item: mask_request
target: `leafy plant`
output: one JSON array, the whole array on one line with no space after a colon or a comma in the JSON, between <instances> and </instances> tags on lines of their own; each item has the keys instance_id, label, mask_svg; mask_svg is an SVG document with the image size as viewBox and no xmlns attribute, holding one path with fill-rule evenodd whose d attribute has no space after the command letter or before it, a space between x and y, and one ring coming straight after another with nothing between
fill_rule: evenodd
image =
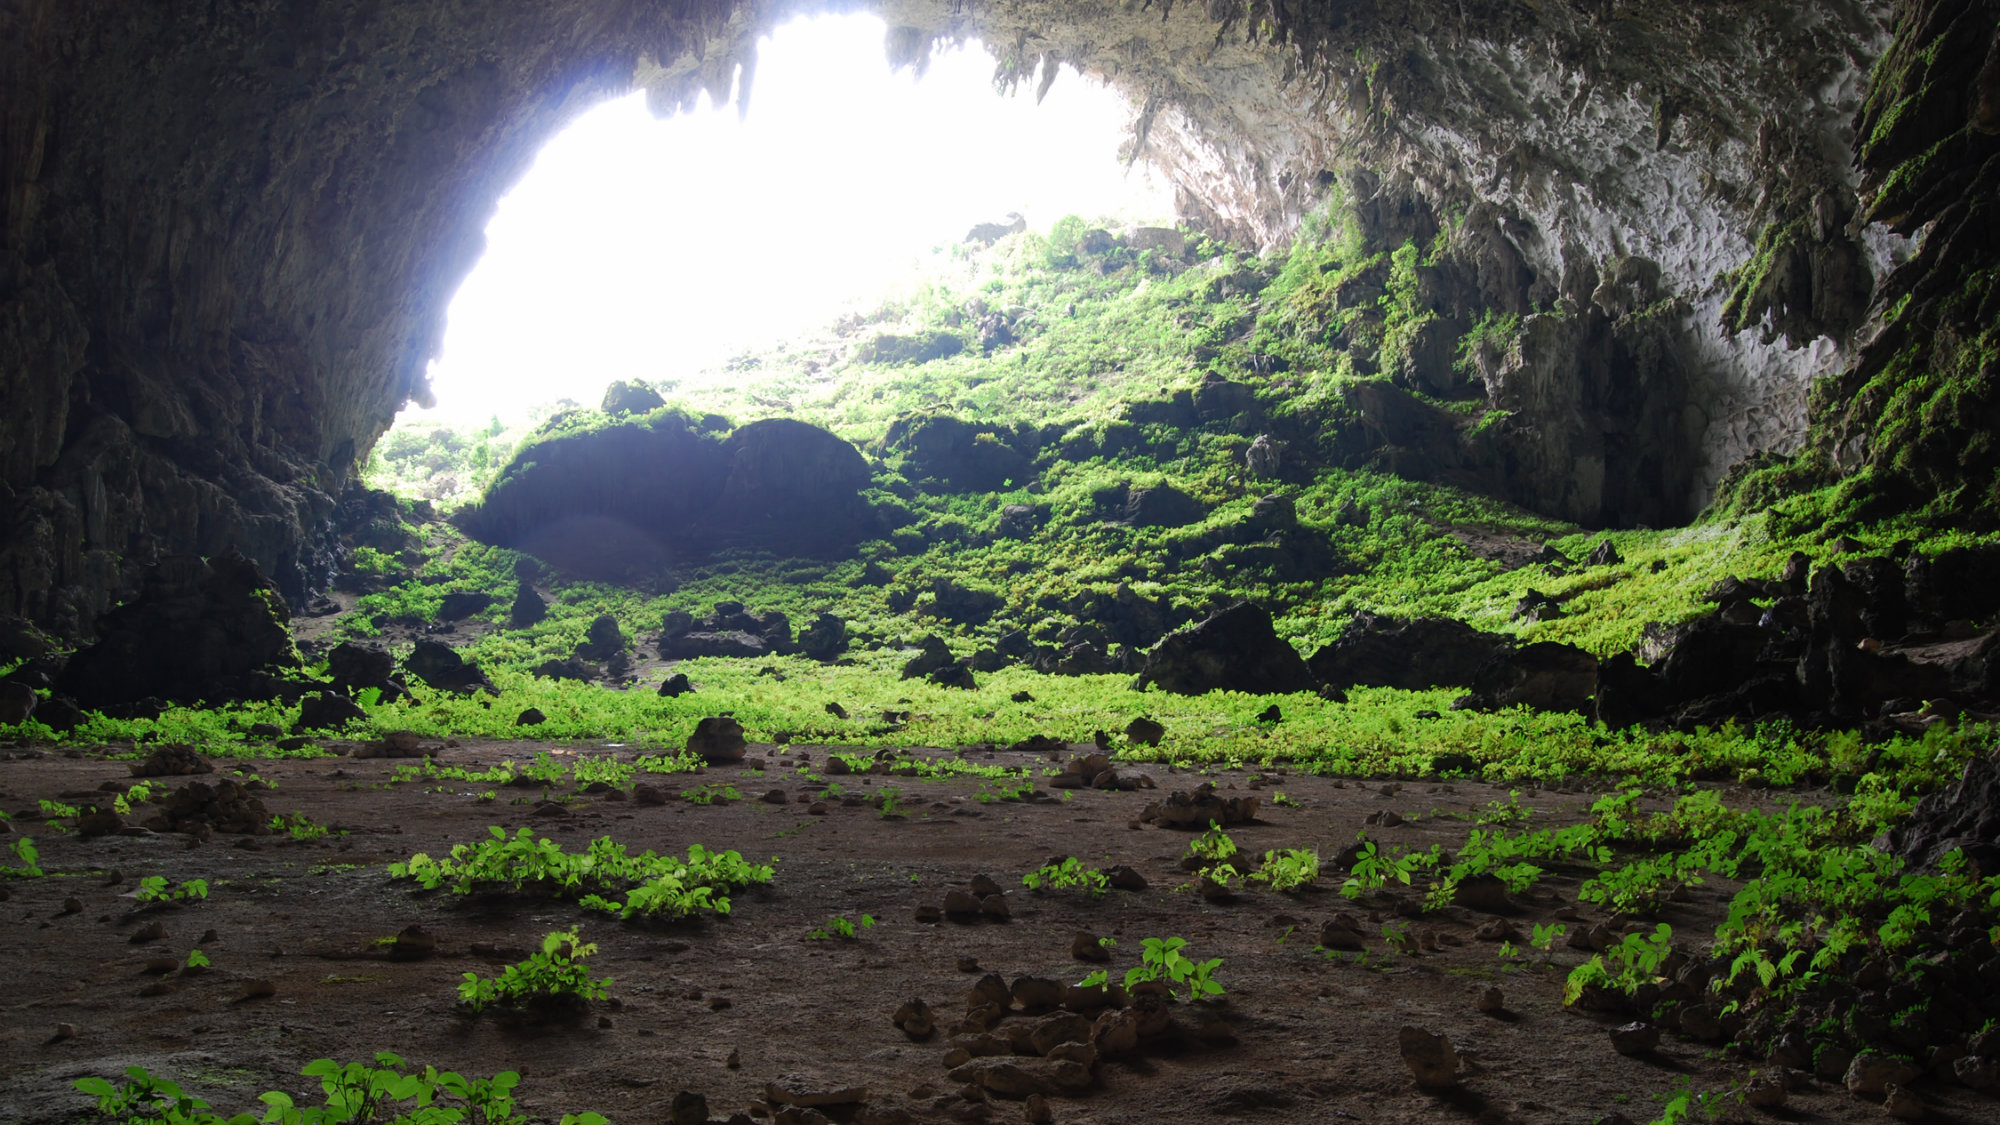
<instances>
[{"instance_id":1,"label":"leafy plant","mask_svg":"<svg viewBox=\"0 0 2000 1125\"><path fill-rule=\"evenodd\" d=\"M552 932L544 936L540 951L507 968L498 977L484 978L467 971L458 990L461 1001L476 1013L497 1004L520 1009L570 1007L605 998L610 980L594 978L582 962L597 951L595 943L580 943L576 930Z\"/></svg>"},{"instance_id":2,"label":"leafy plant","mask_svg":"<svg viewBox=\"0 0 2000 1125\"><path fill-rule=\"evenodd\" d=\"M773 866L750 864L736 851L713 852L699 844L690 845L685 861L645 851L635 856L606 836L592 841L584 853L568 853L552 841L523 828L510 838L501 827L489 826L490 838L476 845L457 844L443 861L421 853L388 868L391 878L411 878L429 890L448 885L454 894L470 894L477 890L528 891L577 900L584 907L628 918L661 915L676 919L703 910L725 914L730 911L729 891L772 881ZM623 903L611 896L625 895Z\"/></svg>"},{"instance_id":3,"label":"leafy plant","mask_svg":"<svg viewBox=\"0 0 2000 1125\"><path fill-rule=\"evenodd\" d=\"M1343 883L1342 894L1351 899L1358 899L1384 886L1391 878L1406 885L1411 882L1412 874L1422 866L1423 857L1400 852L1386 855L1379 851L1375 842L1363 835L1360 851L1350 869L1350 877Z\"/></svg>"},{"instance_id":4,"label":"leafy plant","mask_svg":"<svg viewBox=\"0 0 2000 1125\"><path fill-rule=\"evenodd\" d=\"M1238 846L1215 821L1211 821L1208 829L1191 839L1187 851L1187 856L1199 861L1205 865L1225 862L1237 854Z\"/></svg>"},{"instance_id":5,"label":"leafy plant","mask_svg":"<svg viewBox=\"0 0 2000 1125\"><path fill-rule=\"evenodd\" d=\"M1087 866L1073 855L1057 863L1048 864L1036 871L1023 876L1022 882L1029 890L1039 890L1045 885L1052 890L1083 888L1093 897L1101 896L1109 891L1108 877L1100 870Z\"/></svg>"},{"instance_id":6,"label":"leafy plant","mask_svg":"<svg viewBox=\"0 0 2000 1125\"><path fill-rule=\"evenodd\" d=\"M831 940L836 939L850 941L857 939L859 931L873 927L876 921L869 914L861 914L858 921L852 921L843 916L836 916L806 933L806 940Z\"/></svg>"},{"instance_id":7,"label":"leafy plant","mask_svg":"<svg viewBox=\"0 0 2000 1125\"><path fill-rule=\"evenodd\" d=\"M430 1067L403 1073L404 1061L390 1052L380 1052L372 1065L357 1062L343 1065L324 1058L309 1063L300 1073L320 1080L324 1106L301 1108L287 1092L269 1091L258 1097L266 1108L262 1117L246 1112L226 1118L212 1111L208 1103L185 1092L179 1084L134 1065L118 1083L94 1076L75 1081L74 1088L96 1099L98 1113L124 1125L308 1125L525 1125L527 1118L515 1110L514 1091L521 1077L513 1071L472 1079ZM595 1113L563 1114L560 1125L608 1125L607 1119Z\"/></svg>"},{"instance_id":8,"label":"leafy plant","mask_svg":"<svg viewBox=\"0 0 2000 1125\"><path fill-rule=\"evenodd\" d=\"M1128 988L1144 982L1165 981L1171 986L1187 985L1187 1002L1205 997L1222 995L1225 989L1213 979L1213 973L1223 963L1221 958L1197 962L1182 953L1188 942L1183 937L1145 938L1142 942L1142 963L1127 971L1123 984Z\"/></svg>"},{"instance_id":9,"label":"leafy plant","mask_svg":"<svg viewBox=\"0 0 2000 1125\"><path fill-rule=\"evenodd\" d=\"M316 840L326 838L331 832L330 827L309 817L302 812L274 815L269 826L273 832L281 832L296 840Z\"/></svg>"},{"instance_id":10,"label":"leafy plant","mask_svg":"<svg viewBox=\"0 0 2000 1125\"><path fill-rule=\"evenodd\" d=\"M198 878L190 879L170 887L167 879L162 876L148 876L141 879L134 893L135 898L139 903L154 904L164 904L207 899L209 891L208 881Z\"/></svg>"},{"instance_id":11,"label":"leafy plant","mask_svg":"<svg viewBox=\"0 0 2000 1125\"><path fill-rule=\"evenodd\" d=\"M1262 866L1249 877L1255 881L1265 882L1274 890L1283 892L1295 890L1316 880L1321 869L1318 852L1307 849L1292 849L1284 851L1271 850L1264 853Z\"/></svg>"},{"instance_id":12,"label":"leafy plant","mask_svg":"<svg viewBox=\"0 0 2000 1125\"><path fill-rule=\"evenodd\" d=\"M1656 978L1661 966L1672 953L1672 927L1660 922L1650 934L1628 933L1616 944L1573 970L1567 981L1564 998L1565 1005L1574 1004L1587 987L1594 986L1618 989L1629 994L1641 984Z\"/></svg>"},{"instance_id":13,"label":"leafy plant","mask_svg":"<svg viewBox=\"0 0 2000 1125\"><path fill-rule=\"evenodd\" d=\"M32 837L22 834L9 846L9 850L19 865L0 869L0 874L16 877L41 877L44 873L39 864L39 852Z\"/></svg>"}]
</instances>

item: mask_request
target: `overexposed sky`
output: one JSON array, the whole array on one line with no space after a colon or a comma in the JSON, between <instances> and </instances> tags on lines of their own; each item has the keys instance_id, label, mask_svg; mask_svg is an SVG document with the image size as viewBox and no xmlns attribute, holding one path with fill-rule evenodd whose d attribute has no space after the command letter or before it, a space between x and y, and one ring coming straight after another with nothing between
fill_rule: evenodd
<instances>
[{"instance_id":1,"label":"overexposed sky","mask_svg":"<svg viewBox=\"0 0 2000 1125\"><path fill-rule=\"evenodd\" d=\"M1171 191L1141 164L1127 172L1115 155L1134 110L1119 95L1066 69L1038 107L1030 85L1003 99L991 87L992 59L978 46L935 57L922 80L889 71L884 58L884 24L872 16L826 16L796 20L763 41L747 119L728 106L656 121L639 93L596 108L546 145L528 175L502 201L487 231L489 248L451 303L442 354L430 369L438 406L406 411L405 419L514 421L537 404L565 397L593 406L613 378L688 378L738 352L821 325L848 306L877 296L937 248L957 242L972 225L1018 211L1040 232L1067 213L1160 221L1172 217Z\"/></svg>"}]
</instances>

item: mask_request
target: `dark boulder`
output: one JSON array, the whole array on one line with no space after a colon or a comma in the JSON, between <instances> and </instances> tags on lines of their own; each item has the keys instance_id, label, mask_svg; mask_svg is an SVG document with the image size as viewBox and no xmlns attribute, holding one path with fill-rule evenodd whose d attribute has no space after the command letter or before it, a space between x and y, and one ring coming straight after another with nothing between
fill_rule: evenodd
<instances>
[{"instance_id":1,"label":"dark boulder","mask_svg":"<svg viewBox=\"0 0 2000 1125\"><path fill-rule=\"evenodd\" d=\"M871 481L867 464L855 447L822 429L793 420L767 419L738 428L725 439L678 411L620 416L579 432L573 415L557 416L525 444L478 503L457 518L466 532L481 541L526 551L584 575L612 578L730 549L761 549L792 556L827 556L844 552L875 524L861 492Z\"/></svg>"},{"instance_id":2,"label":"dark boulder","mask_svg":"<svg viewBox=\"0 0 2000 1125\"><path fill-rule=\"evenodd\" d=\"M382 647L349 641L335 646L328 654L328 672L335 686L350 694L367 687L384 685L394 673L394 657Z\"/></svg>"},{"instance_id":3,"label":"dark boulder","mask_svg":"<svg viewBox=\"0 0 2000 1125\"><path fill-rule=\"evenodd\" d=\"M531 586L524 582L519 587L510 610L510 623L516 628L527 628L544 620L548 615L548 602Z\"/></svg>"},{"instance_id":4,"label":"dark boulder","mask_svg":"<svg viewBox=\"0 0 2000 1125\"><path fill-rule=\"evenodd\" d=\"M16 725L27 722L36 709L40 698L33 688L18 682L0 683L0 725Z\"/></svg>"},{"instance_id":5,"label":"dark boulder","mask_svg":"<svg viewBox=\"0 0 2000 1125\"><path fill-rule=\"evenodd\" d=\"M1198 623L1169 634L1147 655L1134 687L1143 690L1151 685L1177 694L1200 694L1215 689L1261 694L1312 691L1317 684L1307 666L1290 644L1277 636L1268 612L1258 606L1242 601Z\"/></svg>"},{"instance_id":6,"label":"dark boulder","mask_svg":"<svg viewBox=\"0 0 2000 1125\"><path fill-rule=\"evenodd\" d=\"M739 761L745 756L747 746L743 729L738 721L728 715L702 718L687 743L688 751L701 757L710 764L727 764Z\"/></svg>"},{"instance_id":7,"label":"dark boulder","mask_svg":"<svg viewBox=\"0 0 2000 1125\"><path fill-rule=\"evenodd\" d=\"M1497 709L1518 705L1545 711L1587 711L1597 683L1598 661L1588 652L1566 644L1540 642L1499 653L1474 676L1471 693L1454 704L1455 708Z\"/></svg>"},{"instance_id":8,"label":"dark boulder","mask_svg":"<svg viewBox=\"0 0 2000 1125\"><path fill-rule=\"evenodd\" d=\"M91 710L150 697L182 702L275 698L281 691L277 674L297 670L302 665L287 628L291 616L279 591L250 560L231 548L205 561L198 557L171 556L149 569L140 597L99 617L99 641L75 653L56 680L56 689Z\"/></svg>"},{"instance_id":9,"label":"dark boulder","mask_svg":"<svg viewBox=\"0 0 2000 1125\"><path fill-rule=\"evenodd\" d=\"M643 414L664 406L666 402L659 393L643 383L616 380L609 384L601 401L600 410L606 414Z\"/></svg>"},{"instance_id":10,"label":"dark boulder","mask_svg":"<svg viewBox=\"0 0 2000 1125\"><path fill-rule=\"evenodd\" d=\"M1364 612L1354 615L1338 640L1315 651L1308 664L1316 679L1339 688L1363 686L1421 690L1448 686L1469 687L1482 667L1515 644L1511 637L1481 631L1454 619L1429 617L1406 621Z\"/></svg>"},{"instance_id":11,"label":"dark boulder","mask_svg":"<svg viewBox=\"0 0 2000 1125\"><path fill-rule=\"evenodd\" d=\"M359 705L344 695L334 692L321 692L308 696L302 701L300 715L291 728L294 733L342 727L351 722L366 722L367 714Z\"/></svg>"},{"instance_id":12,"label":"dark boulder","mask_svg":"<svg viewBox=\"0 0 2000 1125\"><path fill-rule=\"evenodd\" d=\"M1923 798L1902 823L1880 836L1875 845L1904 859L1914 868L1931 868L1950 851L1960 849L1969 861L1975 879L2000 875L2000 765L1991 754L1972 759L1952 786Z\"/></svg>"},{"instance_id":13,"label":"dark boulder","mask_svg":"<svg viewBox=\"0 0 2000 1125\"><path fill-rule=\"evenodd\" d=\"M931 683L944 687L976 691L977 685L972 669L965 664L954 662L932 672L926 677Z\"/></svg>"},{"instance_id":14,"label":"dark boulder","mask_svg":"<svg viewBox=\"0 0 2000 1125\"><path fill-rule=\"evenodd\" d=\"M1129 488L1120 513L1120 521L1135 527L1180 527L1200 521L1207 514L1204 506L1194 497L1169 484Z\"/></svg>"},{"instance_id":15,"label":"dark boulder","mask_svg":"<svg viewBox=\"0 0 2000 1125\"><path fill-rule=\"evenodd\" d=\"M1047 505L1008 504L1001 509L995 532L1000 538L1023 539L1031 537L1047 520L1050 513Z\"/></svg>"},{"instance_id":16,"label":"dark boulder","mask_svg":"<svg viewBox=\"0 0 2000 1125\"><path fill-rule=\"evenodd\" d=\"M54 642L36 626L24 618L9 614L0 614L0 664L9 664L39 659L50 654L55 648Z\"/></svg>"},{"instance_id":17,"label":"dark boulder","mask_svg":"<svg viewBox=\"0 0 2000 1125\"><path fill-rule=\"evenodd\" d=\"M475 663L466 661L451 647L435 640L426 639L417 641L412 651L403 661L407 671L435 689L463 693L479 690L498 695L498 691Z\"/></svg>"},{"instance_id":18,"label":"dark boulder","mask_svg":"<svg viewBox=\"0 0 2000 1125\"><path fill-rule=\"evenodd\" d=\"M531 674L537 678L557 680L569 680L592 684L604 676L604 670L583 660L568 658L543 661L530 669Z\"/></svg>"},{"instance_id":19,"label":"dark boulder","mask_svg":"<svg viewBox=\"0 0 2000 1125\"><path fill-rule=\"evenodd\" d=\"M657 693L662 698L676 698L682 695L694 693L695 689L685 673L675 673L662 682Z\"/></svg>"},{"instance_id":20,"label":"dark boulder","mask_svg":"<svg viewBox=\"0 0 2000 1125\"><path fill-rule=\"evenodd\" d=\"M1586 565L1592 567L1610 566L1622 563L1623 559L1612 542L1607 539L1600 541L1597 545L1586 557Z\"/></svg>"},{"instance_id":21,"label":"dark boulder","mask_svg":"<svg viewBox=\"0 0 2000 1125\"><path fill-rule=\"evenodd\" d=\"M919 644L920 651L906 662L901 673L901 679L911 679L924 678L954 663L955 659L943 640L935 634L927 634Z\"/></svg>"},{"instance_id":22,"label":"dark boulder","mask_svg":"<svg viewBox=\"0 0 2000 1125\"><path fill-rule=\"evenodd\" d=\"M811 625L800 631L797 640L798 649L810 658L824 662L837 659L847 651L850 641L845 621L836 615L825 613L818 616Z\"/></svg>"},{"instance_id":23,"label":"dark boulder","mask_svg":"<svg viewBox=\"0 0 2000 1125\"><path fill-rule=\"evenodd\" d=\"M574 655L579 660L603 663L623 659L627 645L627 639L612 615L602 614L595 618L587 630L586 639L576 647Z\"/></svg>"},{"instance_id":24,"label":"dark boulder","mask_svg":"<svg viewBox=\"0 0 2000 1125\"><path fill-rule=\"evenodd\" d=\"M908 335L880 334L856 347L853 358L856 363L899 365L919 364L953 356L964 350L966 342L958 335L934 330Z\"/></svg>"},{"instance_id":25,"label":"dark boulder","mask_svg":"<svg viewBox=\"0 0 2000 1125\"><path fill-rule=\"evenodd\" d=\"M1022 485L1033 475L1030 457L1021 449L1012 433L990 425L976 425L948 415L927 415L901 419L893 423L884 440L888 447L903 452L905 471L914 479L932 479L955 491L991 492L1006 487L1010 481Z\"/></svg>"},{"instance_id":26,"label":"dark boulder","mask_svg":"<svg viewBox=\"0 0 2000 1125\"><path fill-rule=\"evenodd\" d=\"M770 655L770 649L761 638L751 633L739 631L692 631L669 638L662 638L659 648L662 659L687 659L701 657L762 657Z\"/></svg>"},{"instance_id":27,"label":"dark boulder","mask_svg":"<svg viewBox=\"0 0 2000 1125\"><path fill-rule=\"evenodd\" d=\"M444 595L437 614L438 621L458 621L484 611L494 605L495 599L492 594L476 591L454 591Z\"/></svg>"}]
</instances>

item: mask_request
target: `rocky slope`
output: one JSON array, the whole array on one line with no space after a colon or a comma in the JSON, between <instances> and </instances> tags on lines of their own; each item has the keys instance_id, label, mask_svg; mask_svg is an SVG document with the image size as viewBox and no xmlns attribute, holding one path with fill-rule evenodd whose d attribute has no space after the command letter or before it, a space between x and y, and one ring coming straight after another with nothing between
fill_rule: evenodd
<instances>
[{"instance_id":1,"label":"rocky slope","mask_svg":"<svg viewBox=\"0 0 2000 1125\"><path fill-rule=\"evenodd\" d=\"M724 1L361 5L353 0L230 0L200 7L19 0L0 8L0 607L81 634L161 554L214 554L234 545L299 603L332 574L331 496L405 401L421 398L446 303L503 188L576 111L637 83L663 112L706 90L749 92L758 31L814 3ZM1503 476L1493 489L1570 518L1617 525L1684 518L1746 454L1794 450L1806 436L1806 387L1843 364L1873 281L1904 245L1881 227L1856 219L1850 122L1888 38L1885 5L1817 2L874 4L890 23L891 63L918 65L938 38L981 36L1008 80L1047 82L1061 61L1111 79L1138 107L1134 147L1181 183L1184 208L1216 229L1270 245L1288 237L1310 204L1339 187L1384 246L1450 226L1455 248L1432 279L1438 319L1522 318L1480 370L1483 394L1513 415L1498 448L1471 447L1401 399L1361 404L1391 448L1422 447L1427 470ZM1898 205L1871 215L1909 234L1992 192L1970 176L1992 129L1992 3L1903 3L1898 40L1865 115L1860 168ZM1923 380L1897 339L1930 340L1933 326L1983 329L1993 314L1977 301L1939 306L1921 277L1982 278L1993 253L1976 216L1944 223L1891 295L1917 294L1904 336L1891 338L1835 387L1871 386L1829 435L1857 432L1885 410L1917 428L1893 429L1867 458L1893 468L1905 448L1988 448L1990 399L1955 392L1951 426L1899 387ZM1950 457L1915 453L1926 482L1962 480ZM1989 387L1992 352L1947 345Z\"/></svg>"}]
</instances>

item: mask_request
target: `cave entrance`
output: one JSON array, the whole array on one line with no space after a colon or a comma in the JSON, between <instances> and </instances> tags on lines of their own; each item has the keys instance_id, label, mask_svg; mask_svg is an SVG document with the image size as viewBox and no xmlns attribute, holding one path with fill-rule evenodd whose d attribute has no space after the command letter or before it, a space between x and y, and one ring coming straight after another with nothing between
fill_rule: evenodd
<instances>
[{"instance_id":1,"label":"cave entrance","mask_svg":"<svg viewBox=\"0 0 2000 1125\"><path fill-rule=\"evenodd\" d=\"M642 92L598 106L548 143L524 178L501 200L487 230L488 250L452 300L442 354L430 369L436 407L408 409L376 448L391 479L440 500L461 498L504 457L507 436L566 404L596 406L613 380L641 380L665 389L726 377L733 358L829 323L846 308L871 307L928 263L949 262L973 225L1019 215L1040 232L1066 214L1158 222L1172 219L1172 192L1141 163L1128 167L1119 154L1134 112L1120 94L1066 69L1049 87L996 92L993 60L976 41L933 56L917 73L885 64L885 23L870 15L800 17L761 41L753 88L737 91L740 107L708 104L666 120L651 116Z\"/></svg>"}]
</instances>

